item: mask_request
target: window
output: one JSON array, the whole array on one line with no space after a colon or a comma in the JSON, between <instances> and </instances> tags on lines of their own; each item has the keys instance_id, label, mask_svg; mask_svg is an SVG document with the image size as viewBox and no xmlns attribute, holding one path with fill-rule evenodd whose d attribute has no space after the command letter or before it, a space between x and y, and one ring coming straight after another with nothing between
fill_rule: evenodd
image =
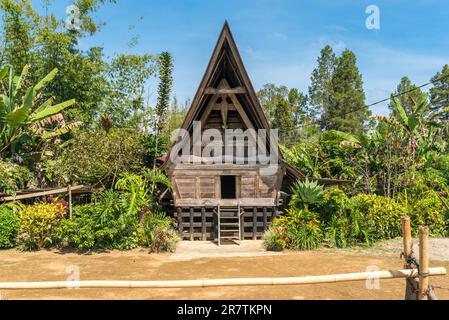
<instances>
[{"instance_id":1,"label":"window","mask_svg":"<svg viewBox=\"0 0 449 320\"><path fill-rule=\"evenodd\" d=\"M221 198L224 199L236 199L236 176L221 176Z\"/></svg>"}]
</instances>

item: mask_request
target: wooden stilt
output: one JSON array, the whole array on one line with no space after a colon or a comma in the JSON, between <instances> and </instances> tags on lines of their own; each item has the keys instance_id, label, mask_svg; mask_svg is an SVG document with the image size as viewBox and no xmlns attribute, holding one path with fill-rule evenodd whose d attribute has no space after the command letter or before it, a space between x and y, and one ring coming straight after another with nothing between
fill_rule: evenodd
<instances>
[{"instance_id":1,"label":"wooden stilt","mask_svg":"<svg viewBox=\"0 0 449 320\"><path fill-rule=\"evenodd\" d=\"M183 227L182 220L182 210L179 206L177 209L177 215L178 229L178 233L181 238L182 236Z\"/></svg>"},{"instance_id":2,"label":"wooden stilt","mask_svg":"<svg viewBox=\"0 0 449 320\"><path fill-rule=\"evenodd\" d=\"M428 278L429 274L429 252L428 254L429 242L428 235L429 231L427 226L421 226L419 229L419 238L420 242L419 247L419 267L420 265L419 272L419 291L418 300L427 300L428 296L429 288Z\"/></svg>"},{"instance_id":3,"label":"wooden stilt","mask_svg":"<svg viewBox=\"0 0 449 320\"><path fill-rule=\"evenodd\" d=\"M190 208L190 228L189 226L190 240L193 241L194 239L194 209L192 208Z\"/></svg>"},{"instance_id":4,"label":"wooden stilt","mask_svg":"<svg viewBox=\"0 0 449 320\"><path fill-rule=\"evenodd\" d=\"M204 207L201 209L202 221L202 240L205 241L206 239L206 210Z\"/></svg>"},{"instance_id":5,"label":"wooden stilt","mask_svg":"<svg viewBox=\"0 0 449 320\"><path fill-rule=\"evenodd\" d=\"M257 209L255 206L253 209L253 240L256 240L257 238Z\"/></svg>"}]
</instances>

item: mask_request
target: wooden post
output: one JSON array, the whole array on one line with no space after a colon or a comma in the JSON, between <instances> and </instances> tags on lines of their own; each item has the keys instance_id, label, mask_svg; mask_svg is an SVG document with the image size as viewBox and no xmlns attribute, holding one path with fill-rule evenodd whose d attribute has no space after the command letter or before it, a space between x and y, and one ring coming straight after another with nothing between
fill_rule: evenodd
<instances>
[{"instance_id":1,"label":"wooden post","mask_svg":"<svg viewBox=\"0 0 449 320\"><path fill-rule=\"evenodd\" d=\"M265 206L263 209L263 230L264 232L267 231L268 227L267 214L267 209Z\"/></svg>"},{"instance_id":2,"label":"wooden post","mask_svg":"<svg viewBox=\"0 0 449 320\"><path fill-rule=\"evenodd\" d=\"M419 274L419 293L418 300L427 300L427 297L429 289L428 279L429 267L429 255L428 251L429 245L429 237L428 239L429 230L427 226L421 226L419 229L419 238L420 242L419 249L419 264L420 268L419 269L420 273Z\"/></svg>"},{"instance_id":3,"label":"wooden post","mask_svg":"<svg viewBox=\"0 0 449 320\"><path fill-rule=\"evenodd\" d=\"M203 208L201 208L202 222L202 240L205 241L206 239L206 210L203 206Z\"/></svg>"},{"instance_id":4,"label":"wooden post","mask_svg":"<svg viewBox=\"0 0 449 320\"><path fill-rule=\"evenodd\" d=\"M69 203L69 216L71 220L72 217L72 188L70 184L68 186Z\"/></svg>"},{"instance_id":5,"label":"wooden post","mask_svg":"<svg viewBox=\"0 0 449 320\"><path fill-rule=\"evenodd\" d=\"M190 240L193 241L194 239L194 210L191 206L190 211L190 229L189 227L190 235Z\"/></svg>"},{"instance_id":6,"label":"wooden post","mask_svg":"<svg viewBox=\"0 0 449 320\"><path fill-rule=\"evenodd\" d=\"M405 269L412 269L416 266L411 265L408 261L413 255L413 245L412 240L410 219L407 215L401 218L402 222L403 242L403 252L402 254L405 261L404 266ZM406 278L405 300L417 300L417 295L418 283L415 278Z\"/></svg>"},{"instance_id":7,"label":"wooden post","mask_svg":"<svg viewBox=\"0 0 449 320\"><path fill-rule=\"evenodd\" d=\"M402 220L403 241L403 255L406 262L408 258L412 256L413 252L413 248L411 232L410 218L408 216L404 216L401 220ZM406 266L407 269L410 266Z\"/></svg>"},{"instance_id":8,"label":"wooden post","mask_svg":"<svg viewBox=\"0 0 449 320\"><path fill-rule=\"evenodd\" d=\"M258 214L257 209L257 207L254 207L253 210L253 240L256 240L257 238L257 212Z\"/></svg>"},{"instance_id":9,"label":"wooden post","mask_svg":"<svg viewBox=\"0 0 449 320\"><path fill-rule=\"evenodd\" d=\"M183 223L182 212L182 208L178 207L177 210L177 214L178 228L178 232L180 237L182 237L183 233Z\"/></svg>"}]
</instances>

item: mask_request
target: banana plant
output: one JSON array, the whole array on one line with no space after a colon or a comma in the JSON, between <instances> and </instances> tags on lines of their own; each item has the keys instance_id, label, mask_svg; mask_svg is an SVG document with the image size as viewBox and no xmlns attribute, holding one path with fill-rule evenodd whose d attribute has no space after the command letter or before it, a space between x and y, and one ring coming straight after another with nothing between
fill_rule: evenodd
<instances>
[{"instance_id":1,"label":"banana plant","mask_svg":"<svg viewBox=\"0 0 449 320\"><path fill-rule=\"evenodd\" d=\"M397 97L392 97L394 113L396 117L374 116L372 118L386 123L393 127L398 128L408 136L408 151L412 158L426 154L432 146L432 141L437 129L443 128L444 124L439 120L441 115L449 111L449 107L439 111L433 111L428 101L428 94L424 94L418 101L413 101L413 105L410 111L407 111L401 104L401 103Z\"/></svg>"},{"instance_id":2,"label":"banana plant","mask_svg":"<svg viewBox=\"0 0 449 320\"><path fill-rule=\"evenodd\" d=\"M25 65L20 76L15 76L13 69L7 66L0 69L0 154L28 135L32 136L37 134L31 129L43 121L58 114L67 108L75 104L75 100L70 100L54 105L52 96L42 103L42 89L53 80L58 71L55 67L52 71L34 86L25 88L27 78L30 71L30 65ZM50 132L47 130L44 134L40 135L43 139L53 137L58 134L64 133L64 130ZM23 92L25 93L21 98L20 94Z\"/></svg>"}]
</instances>

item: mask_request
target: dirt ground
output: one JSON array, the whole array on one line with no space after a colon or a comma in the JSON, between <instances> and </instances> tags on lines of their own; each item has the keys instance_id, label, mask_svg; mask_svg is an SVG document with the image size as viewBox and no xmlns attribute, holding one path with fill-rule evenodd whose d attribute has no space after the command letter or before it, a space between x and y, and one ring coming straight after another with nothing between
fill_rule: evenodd
<instances>
[{"instance_id":1,"label":"dirt ground","mask_svg":"<svg viewBox=\"0 0 449 320\"><path fill-rule=\"evenodd\" d=\"M368 267L375 266L382 270L401 269L403 264L399 257L399 252L360 252L326 249L308 252L292 252L268 254L260 250L260 244L251 243L234 250L232 246L225 250L223 255L217 254L218 250L213 244L201 244L195 245L182 243L176 254L148 254L147 250L139 249L125 252L115 251L83 255L75 253L62 253L58 251L44 251L32 253L25 253L14 250L0 251L0 281L51 281L66 280L70 271L79 268L81 280L167 280L256 277L285 277L360 272L366 271ZM405 284L403 278L392 280L381 280L379 289L367 289L365 281L333 284L288 286L202 288L174 289L71 289L49 290L0 290L0 299L172 299L314 299L403 299ZM434 285L449 288L449 276L431 278L430 283ZM446 267L449 271L449 261L431 260L431 267ZM438 299L449 299L449 290L436 288Z\"/></svg>"}]
</instances>

